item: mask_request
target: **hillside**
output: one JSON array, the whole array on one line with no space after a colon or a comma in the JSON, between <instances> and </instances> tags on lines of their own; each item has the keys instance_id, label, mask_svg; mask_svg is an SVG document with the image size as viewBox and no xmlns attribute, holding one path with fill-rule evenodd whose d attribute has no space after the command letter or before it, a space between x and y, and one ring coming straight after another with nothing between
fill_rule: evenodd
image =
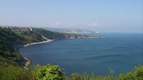
<instances>
[{"instance_id":1,"label":"hillside","mask_svg":"<svg viewBox=\"0 0 143 80\"><path fill-rule=\"evenodd\" d=\"M81 29L73 29L61 28L45 28L48 30L56 32L67 33L96 33L96 31L87 30Z\"/></svg>"},{"instance_id":2,"label":"hillside","mask_svg":"<svg viewBox=\"0 0 143 80\"><path fill-rule=\"evenodd\" d=\"M23 31L21 32L16 32L15 34L20 37L21 37L25 40L24 44L32 43L33 42L38 42L46 40L42 38L41 34L37 33L39 32L27 31Z\"/></svg>"},{"instance_id":3,"label":"hillside","mask_svg":"<svg viewBox=\"0 0 143 80\"><path fill-rule=\"evenodd\" d=\"M13 44L16 43L23 43L25 40L22 38L18 36L9 29L4 28L6 29L0 28L0 65L5 65L5 66L10 64L18 66L23 64L21 63L24 61L23 57L19 54L18 53L14 53L14 51Z\"/></svg>"},{"instance_id":4,"label":"hillside","mask_svg":"<svg viewBox=\"0 0 143 80\"><path fill-rule=\"evenodd\" d=\"M100 36L93 36L83 35L75 34L67 33L63 33L55 32L43 29L37 29L36 33L37 32L38 32L42 34L46 37L50 39L56 39L54 40L61 39L66 39L79 38L91 38L89 37L95 38L102 37Z\"/></svg>"}]
</instances>

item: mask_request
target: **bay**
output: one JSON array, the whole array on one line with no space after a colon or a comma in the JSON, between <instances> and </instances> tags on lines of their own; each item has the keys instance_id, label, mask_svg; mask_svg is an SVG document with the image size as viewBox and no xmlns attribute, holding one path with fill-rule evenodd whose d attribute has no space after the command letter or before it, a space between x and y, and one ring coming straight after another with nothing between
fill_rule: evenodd
<instances>
[{"instance_id":1,"label":"bay","mask_svg":"<svg viewBox=\"0 0 143 80\"><path fill-rule=\"evenodd\" d=\"M134 70L134 67L140 65L138 64L143 64L143 35L139 33L111 33L109 34L106 33L102 34L98 34L103 36L103 38L93 38L77 39L73 39L57 40L53 42L42 44L34 45L22 48L19 49L19 50L22 55L23 56L29 58L32 62L34 65L39 64L42 66L47 65L45 64L58 65L62 68L64 68L63 72L68 76L75 72L81 73L85 71L86 72L91 73L93 70L95 75L105 75L109 74L109 68L111 68L115 73L115 75L119 75L119 73L125 73L129 71ZM90 34L93 35L98 35L96 34Z\"/></svg>"}]
</instances>

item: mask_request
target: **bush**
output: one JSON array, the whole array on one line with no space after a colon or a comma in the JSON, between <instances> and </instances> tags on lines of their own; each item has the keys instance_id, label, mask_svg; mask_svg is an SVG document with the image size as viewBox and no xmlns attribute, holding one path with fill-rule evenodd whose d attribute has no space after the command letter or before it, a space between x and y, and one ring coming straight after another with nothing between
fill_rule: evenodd
<instances>
[{"instance_id":1,"label":"bush","mask_svg":"<svg viewBox=\"0 0 143 80\"><path fill-rule=\"evenodd\" d=\"M48 65L40 67L38 64L37 66L34 72L33 72L35 75L37 80L65 80L64 74L62 73L60 68L58 67L60 66L54 65L49 65L48 63Z\"/></svg>"},{"instance_id":2,"label":"bush","mask_svg":"<svg viewBox=\"0 0 143 80\"><path fill-rule=\"evenodd\" d=\"M0 80L34 80L35 79L33 75L32 76L32 72L24 69L20 67L16 67L11 65L7 67L4 66L0 66Z\"/></svg>"},{"instance_id":3,"label":"bush","mask_svg":"<svg viewBox=\"0 0 143 80\"><path fill-rule=\"evenodd\" d=\"M128 74L120 74L119 79L122 80L143 80L143 66L139 65L139 67L135 67L135 72L132 71L127 73Z\"/></svg>"},{"instance_id":4,"label":"bush","mask_svg":"<svg viewBox=\"0 0 143 80\"><path fill-rule=\"evenodd\" d=\"M143 80L143 66L140 65L139 67L135 67L135 71L128 72L127 74L120 74L120 75L116 77L112 74L115 73L111 70L110 69L110 74L106 76L95 76L93 72L92 72L91 76L87 73L84 72L83 74L73 73L71 78L67 77L65 77L63 73L61 71L62 69L58 67L60 66L55 65L51 65L47 64L49 65L43 66L42 67L38 65L34 68L33 68L30 70L26 70L20 67L16 67L11 65L7 67L3 66L0 66L0 80Z\"/></svg>"}]
</instances>

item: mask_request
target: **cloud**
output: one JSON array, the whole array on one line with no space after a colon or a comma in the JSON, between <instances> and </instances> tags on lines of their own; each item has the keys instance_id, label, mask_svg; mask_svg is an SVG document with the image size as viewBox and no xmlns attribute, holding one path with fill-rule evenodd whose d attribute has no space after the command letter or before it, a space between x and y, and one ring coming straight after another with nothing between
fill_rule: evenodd
<instances>
[{"instance_id":1,"label":"cloud","mask_svg":"<svg viewBox=\"0 0 143 80\"><path fill-rule=\"evenodd\" d=\"M97 27L98 27L102 26L97 23L91 23L93 24L88 24L88 26Z\"/></svg>"},{"instance_id":2,"label":"cloud","mask_svg":"<svg viewBox=\"0 0 143 80\"><path fill-rule=\"evenodd\" d=\"M52 26L57 26L61 25L60 22L55 22L57 23L52 23Z\"/></svg>"}]
</instances>

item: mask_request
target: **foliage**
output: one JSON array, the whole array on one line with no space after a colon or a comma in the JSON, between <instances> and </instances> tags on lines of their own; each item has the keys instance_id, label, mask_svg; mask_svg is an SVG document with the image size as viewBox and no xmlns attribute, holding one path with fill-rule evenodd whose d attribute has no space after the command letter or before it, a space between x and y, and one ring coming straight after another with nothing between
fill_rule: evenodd
<instances>
[{"instance_id":1,"label":"foliage","mask_svg":"<svg viewBox=\"0 0 143 80\"><path fill-rule=\"evenodd\" d=\"M68 79L71 80L143 80L143 66L140 65L139 67L135 67L135 71L127 72L127 74L122 73L118 76L114 76L113 72L114 73L111 69L110 72L110 74L106 76L101 76L103 75L99 76L95 76L93 72L92 73L90 77L89 74L85 73L81 74L83 75L77 73L73 73L72 76L73 77Z\"/></svg>"},{"instance_id":2,"label":"foliage","mask_svg":"<svg viewBox=\"0 0 143 80\"><path fill-rule=\"evenodd\" d=\"M10 65L8 66L0 66L0 80L35 80L35 78L32 74L32 72L24 69L23 68Z\"/></svg>"},{"instance_id":3,"label":"foliage","mask_svg":"<svg viewBox=\"0 0 143 80\"><path fill-rule=\"evenodd\" d=\"M0 66L0 79L3 80L143 80L143 66L140 65L139 67L135 67L135 71L133 72L134 71L129 72L126 74L121 74L118 76L114 76L113 72L114 71L110 70L110 74L106 76L101 76L103 75L98 76L94 75L94 73L93 71L91 75L87 74L89 73L84 72L83 74L73 73L72 72L72 77L68 77L64 76L63 72L62 74L62 69L58 67L60 66L55 65L49 65L49 64L45 66L40 67L42 66L37 65L34 69L28 70L26 70L20 67L16 67L11 65L7 66Z\"/></svg>"},{"instance_id":4,"label":"foliage","mask_svg":"<svg viewBox=\"0 0 143 80\"><path fill-rule=\"evenodd\" d=\"M82 75L77 73L72 73L72 78L69 80L118 80L116 76L115 78L114 76L111 72L110 70L110 74L106 76L101 76L103 75L99 76L95 76L93 71L91 74L91 77L88 73L84 72Z\"/></svg>"},{"instance_id":5,"label":"foliage","mask_svg":"<svg viewBox=\"0 0 143 80\"><path fill-rule=\"evenodd\" d=\"M37 66L33 73L36 75L36 79L39 80L64 80L65 79L64 75L61 71L61 67L60 69L59 66L55 65L49 65L48 63L48 65L40 67L38 64Z\"/></svg>"},{"instance_id":6,"label":"foliage","mask_svg":"<svg viewBox=\"0 0 143 80\"><path fill-rule=\"evenodd\" d=\"M14 51L13 44L16 43L22 43L20 42L24 39L18 36L9 29L5 28L1 28L0 26L0 65L9 65L10 64L20 66L18 65L22 65L18 63L20 63L24 60L23 59L21 55L20 54L16 54ZM21 41L18 41L19 40Z\"/></svg>"},{"instance_id":7,"label":"foliage","mask_svg":"<svg viewBox=\"0 0 143 80\"><path fill-rule=\"evenodd\" d=\"M16 32L17 35L23 38L24 38L27 43L37 42L44 41L44 40L41 35L42 34L36 33L38 32L27 31L24 31L20 32Z\"/></svg>"},{"instance_id":8,"label":"foliage","mask_svg":"<svg viewBox=\"0 0 143 80\"><path fill-rule=\"evenodd\" d=\"M119 80L143 80L143 66L139 65L139 67L135 67L136 70L133 72L134 71L129 72L126 74L120 74L119 78L121 79Z\"/></svg>"}]
</instances>

